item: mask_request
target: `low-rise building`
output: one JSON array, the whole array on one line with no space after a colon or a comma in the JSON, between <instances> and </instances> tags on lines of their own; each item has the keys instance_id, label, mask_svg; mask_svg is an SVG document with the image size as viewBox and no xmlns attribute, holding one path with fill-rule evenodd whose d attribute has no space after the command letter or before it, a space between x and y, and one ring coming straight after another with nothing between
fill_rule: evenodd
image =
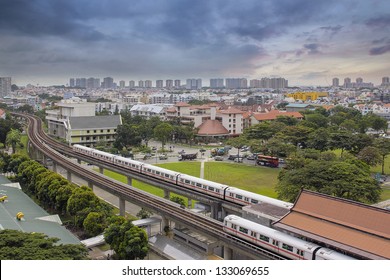
<instances>
[{"instance_id":1,"label":"low-rise building","mask_svg":"<svg viewBox=\"0 0 390 280\"><path fill-rule=\"evenodd\" d=\"M98 142L102 141L106 143L112 143L115 139L117 129L118 125L122 125L122 120L120 115L112 115L110 116L99 116L77 117L72 117L68 118L65 124L66 130L66 140L70 145L76 144L80 144L86 146L94 146Z\"/></svg>"}]
</instances>

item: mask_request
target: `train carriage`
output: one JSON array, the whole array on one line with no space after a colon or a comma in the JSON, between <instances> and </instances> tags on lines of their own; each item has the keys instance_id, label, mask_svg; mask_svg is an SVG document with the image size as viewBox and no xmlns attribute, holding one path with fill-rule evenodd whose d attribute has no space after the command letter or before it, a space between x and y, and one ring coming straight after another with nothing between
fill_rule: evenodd
<instances>
[{"instance_id":1,"label":"train carriage","mask_svg":"<svg viewBox=\"0 0 390 280\"><path fill-rule=\"evenodd\" d=\"M141 172L141 170L143 163L135 160L130 159L120 156L116 156L112 159L114 163L125 167L137 172Z\"/></svg>"},{"instance_id":2,"label":"train carriage","mask_svg":"<svg viewBox=\"0 0 390 280\"><path fill-rule=\"evenodd\" d=\"M280 207L284 208L288 208L290 209L293 205L293 204L265 196L240 189L232 187L228 187L230 188L226 190L225 199L225 200L229 201L243 205L257 204L266 203L274 205Z\"/></svg>"},{"instance_id":3,"label":"train carriage","mask_svg":"<svg viewBox=\"0 0 390 280\"><path fill-rule=\"evenodd\" d=\"M224 231L240 238L284 256L290 259L298 259L313 260L317 259L322 260L353 260L354 258L350 257L327 248L324 248L319 245L300 239L279 231L256 223L234 215L225 216L224 223Z\"/></svg>"},{"instance_id":4,"label":"train carriage","mask_svg":"<svg viewBox=\"0 0 390 280\"><path fill-rule=\"evenodd\" d=\"M172 183L176 184L177 177L180 173L149 164L142 164L141 169L141 173L150 175L151 176Z\"/></svg>"},{"instance_id":5,"label":"train carriage","mask_svg":"<svg viewBox=\"0 0 390 280\"><path fill-rule=\"evenodd\" d=\"M195 190L223 199L225 191L229 186L207 180L184 174L180 174L178 177L177 184L181 186L189 188Z\"/></svg>"}]
</instances>

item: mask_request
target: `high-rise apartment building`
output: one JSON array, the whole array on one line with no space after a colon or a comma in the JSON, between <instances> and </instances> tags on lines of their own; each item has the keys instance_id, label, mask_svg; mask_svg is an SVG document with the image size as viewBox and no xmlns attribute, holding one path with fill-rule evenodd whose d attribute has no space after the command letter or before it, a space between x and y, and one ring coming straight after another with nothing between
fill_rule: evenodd
<instances>
[{"instance_id":1,"label":"high-rise apartment building","mask_svg":"<svg viewBox=\"0 0 390 280\"><path fill-rule=\"evenodd\" d=\"M242 89L247 88L247 79L243 78L226 78L225 82L227 90L228 89Z\"/></svg>"},{"instance_id":2,"label":"high-rise apartment building","mask_svg":"<svg viewBox=\"0 0 390 280\"><path fill-rule=\"evenodd\" d=\"M362 84L363 83L363 79L360 77L358 78L356 78L356 83L358 84Z\"/></svg>"},{"instance_id":3,"label":"high-rise apartment building","mask_svg":"<svg viewBox=\"0 0 390 280\"><path fill-rule=\"evenodd\" d=\"M135 82L136 81L133 80L129 81L129 88L135 88Z\"/></svg>"},{"instance_id":4,"label":"high-rise apartment building","mask_svg":"<svg viewBox=\"0 0 390 280\"><path fill-rule=\"evenodd\" d=\"M210 79L210 88L216 89L220 88L224 88L224 79L220 78L213 78L215 79Z\"/></svg>"},{"instance_id":5,"label":"high-rise apartment building","mask_svg":"<svg viewBox=\"0 0 390 280\"><path fill-rule=\"evenodd\" d=\"M352 83L351 85L351 78L345 78L344 81L344 87L347 88L351 87Z\"/></svg>"},{"instance_id":6,"label":"high-rise apartment building","mask_svg":"<svg viewBox=\"0 0 390 280\"><path fill-rule=\"evenodd\" d=\"M75 87L75 79L74 78L70 78L69 85L71 87Z\"/></svg>"},{"instance_id":7,"label":"high-rise apartment building","mask_svg":"<svg viewBox=\"0 0 390 280\"><path fill-rule=\"evenodd\" d=\"M156 88L163 88L163 80L156 80Z\"/></svg>"},{"instance_id":8,"label":"high-rise apartment building","mask_svg":"<svg viewBox=\"0 0 390 280\"><path fill-rule=\"evenodd\" d=\"M332 82L332 86L335 87L339 87L339 79L337 78L333 78Z\"/></svg>"},{"instance_id":9,"label":"high-rise apartment building","mask_svg":"<svg viewBox=\"0 0 390 280\"><path fill-rule=\"evenodd\" d=\"M181 86L181 80L176 79L174 82L175 89L176 88L180 88Z\"/></svg>"},{"instance_id":10,"label":"high-rise apartment building","mask_svg":"<svg viewBox=\"0 0 390 280\"><path fill-rule=\"evenodd\" d=\"M202 79L187 79L186 82L186 89L201 89L202 87Z\"/></svg>"},{"instance_id":11,"label":"high-rise apartment building","mask_svg":"<svg viewBox=\"0 0 390 280\"><path fill-rule=\"evenodd\" d=\"M173 88L173 80L169 79L167 79L166 82L166 88L170 89Z\"/></svg>"},{"instance_id":12,"label":"high-rise apartment building","mask_svg":"<svg viewBox=\"0 0 390 280\"><path fill-rule=\"evenodd\" d=\"M122 79L119 83L119 87L123 89L124 87L125 89L125 81L123 80Z\"/></svg>"},{"instance_id":13,"label":"high-rise apartment building","mask_svg":"<svg viewBox=\"0 0 390 280\"><path fill-rule=\"evenodd\" d=\"M114 84L113 79L112 77L107 77L103 79L103 83L102 87L107 89L112 88L114 88Z\"/></svg>"},{"instance_id":14,"label":"high-rise apartment building","mask_svg":"<svg viewBox=\"0 0 390 280\"><path fill-rule=\"evenodd\" d=\"M390 78L388 77L383 77L382 80L382 84L380 85L385 86L389 86L390 84Z\"/></svg>"},{"instance_id":15,"label":"high-rise apartment building","mask_svg":"<svg viewBox=\"0 0 390 280\"><path fill-rule=\"evenodd\" d=\"M0 98L4 97L10 94L11 92L11 77L0 77Z\"/></svg>"},{"instance_id":16,"label":"high-rise apartment building","mask_svg":"<svg viewBox=\"0 0 390 280\"><path fill-rule=\"evenodd\" d=\"M144 82L145 81L141 80L139 81L138 82L138 87L143 88L144 88Z\"/></svg>"},{"instance_id":17,"label":"high-rise apartment building","mask_svg":"<svg viewBox=\"0 0 390 280\"><path fill-rule=\"evenodd\" d=\"M145 87L147 88L151 88L152 86L152 81L150 80L146 80L145 83Z\"/></svg>"}]
</instances>

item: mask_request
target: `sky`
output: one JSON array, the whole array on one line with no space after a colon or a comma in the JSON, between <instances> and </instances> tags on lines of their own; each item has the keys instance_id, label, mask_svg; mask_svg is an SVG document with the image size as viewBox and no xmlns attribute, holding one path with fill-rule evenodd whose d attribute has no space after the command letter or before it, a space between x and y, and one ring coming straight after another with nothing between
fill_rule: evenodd
<instances>
[{"instance_id":1,"label":"sky","mask_svg":"<svg viewBox=\"0 0 390 280\"><path fill-rule=\"evenodd\" d=\"M289 86L327 86L332 84L332 78L338 77L341 84L346 76L354 80L360 76L366 82L381 83L382 76L390 76L390 0L194 0L0 0L0 77L12 77L12 83L19 85L33 84L46 85L66 85L72 77L98 78L113 77L115 82L135 80L152 80L154 85L157 79L181 79L183 84L187 78L203 78L203 85L207 86L210 78L238 78L257 79L264 77L283 77L289 80Z\"/></svg>"}]
</instances>

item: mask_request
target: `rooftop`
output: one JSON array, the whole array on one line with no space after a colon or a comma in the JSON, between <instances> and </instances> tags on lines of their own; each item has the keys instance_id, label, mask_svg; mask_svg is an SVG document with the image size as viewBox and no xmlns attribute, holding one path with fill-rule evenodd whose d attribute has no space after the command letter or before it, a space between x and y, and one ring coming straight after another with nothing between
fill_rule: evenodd
<instances>
[{"instance_id":1,"label":"rooftop","mask_svg":"<svg viewBox=\"0 0 390 280\"><path fill-rule=\"evenodd\" d=\"M113 115L109 116L98 116L76 117L71 117L69 118L70 128L73 129L80 129L109 128L117 127L118 125L122 124L121 117L120 115Z\"/></svg>"},{"instance_id":2,"label":"rooftop","mask_svg":"<svg viewBox=\"0 0 390 280\"><path fill-rule=\"evenodd\" d=\"M64 244L80 244L80 241L69 231L63 226L61 221L57 215L51 215L38 206L38 205L22 191L18 183L12 183L2 175L0 175L0 196L6 195L7 199L5 201L0 203L0 230L5 229L10 229L19 230L25 232L38 232L43 233L50 237L56 237L60 239L57 243ZM25 215L20 221L16 219L16 213L21 212Z\"/></svg>"},{"instance_id":3,"label":"rooftop","mask_svg":"<svg viewBox=\"0 0 390 280\"><path fill-rule=\"evenodd\" d=\"M356 202L309 191L303 189L290 212L290 213L274 224L275 227L289 231L329 245L359 256L366 259L390 259L390 211Z\"/></svg>"}]
</instances>

